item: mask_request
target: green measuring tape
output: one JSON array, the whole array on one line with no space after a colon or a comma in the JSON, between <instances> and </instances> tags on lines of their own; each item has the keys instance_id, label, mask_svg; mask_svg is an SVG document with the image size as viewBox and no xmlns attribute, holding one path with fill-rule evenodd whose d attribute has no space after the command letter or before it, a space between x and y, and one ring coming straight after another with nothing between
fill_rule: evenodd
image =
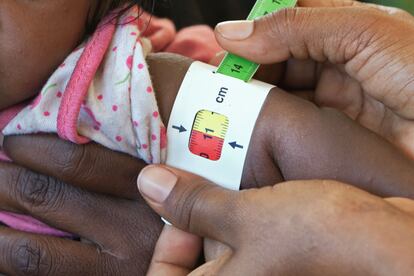
<instances>
[{"instance_id":1,"label":"green measuring tape","mask_svg":"<svg viewBox=\"0 0 414 276\"><path fill-rule=\"evenodd\" d=\"M228 52L216 72L239 79L247 82L251 80L258 69L260 65ZM297 1L295 0L258 0L254 6L247 19L249 20L253 20L274 12L278 11L285 8L294 7Z\"/></svg>"}]
</instances>

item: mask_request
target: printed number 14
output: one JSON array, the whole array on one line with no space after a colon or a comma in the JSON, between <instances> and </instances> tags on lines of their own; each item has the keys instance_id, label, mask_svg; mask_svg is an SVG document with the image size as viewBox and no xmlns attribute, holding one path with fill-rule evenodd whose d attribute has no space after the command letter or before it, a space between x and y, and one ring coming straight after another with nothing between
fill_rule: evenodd
<instances>
[{"instance_id":1,"label":"printed number 14","mask_svg":"<svg viewBox=\"0 0 414 276\"><path fill-rule=\"evenodd\" d=\"M236 64L234 64L234 68L236 69L232 69L231 68L232 72L240 73L240 72L243 67L243 66Z\"/></svg>"}]
</instances>

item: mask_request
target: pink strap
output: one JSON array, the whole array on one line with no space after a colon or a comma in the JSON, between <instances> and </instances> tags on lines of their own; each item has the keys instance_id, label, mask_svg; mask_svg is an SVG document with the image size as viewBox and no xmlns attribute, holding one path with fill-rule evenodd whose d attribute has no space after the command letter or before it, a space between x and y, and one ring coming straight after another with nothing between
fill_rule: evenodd
<instances>
[{"instance_id":1,"label":"pink strap","mask_svg":"<svg viewBox=\"0 0 414 276\"><path fill-rule=\"evenodd\" d=\"M2 111L0 111L0 131L2 131L13 118L27 105L26 103L22 103L6 109Z\"/></svg>"},{"instance_id":2,"label":"pink strap","mask_svg":"<svg viewBox=\"0 0 414 276\"><path fill-rule=\"evenodd\" d=\"M11 212L1 211L0 214L0 221L8 226L12 227L14 229L26 232L29 232L37 234L57 236L60 237L74 238L74 235L52 228L42 222L28 216L10 213Z\"/></svg>"},{"instance_id":3,"label":"pink strap","mask_svg":"<svg viewBox=\"0 0 414 276\"><path fill-rule=\"evenodd\" d=\"M77 129L78 118L83 101L89 89L91 83L111 43L116 27L110 20L104 20L105 24L99 26L91 39L86 46L77 64L74 72L66 88L59 111L57 122L57 130L60 137L67 140L80 144L88 143L89 139L78 134Z\"/></svg>"},{"instance_id":4,"label":"pink strap","mask_svg":"<svg viewBox=\"0 0 414 276\"><path fill-rule=\"evenodd\" d=\"M79 136L77 132L77 122L83 100L87 93L90 85L99 67L112 40L113 35L115 31L115 25L108 21L104 20L107 24L100 26L86 46L66 89L59 112L57 124L58 128L58 133L61 138L69 140L76 143L85 143L89 141L87 138ZM41 234L51 235L63 237L73 237L73 235L52 228L33 218L7 212L0 212L0 221L18 230ZM0 112L0 132L20 111L24 105L20 105ZM0 161L10 160L0 150Z\"/></svg>"}]
</instances>

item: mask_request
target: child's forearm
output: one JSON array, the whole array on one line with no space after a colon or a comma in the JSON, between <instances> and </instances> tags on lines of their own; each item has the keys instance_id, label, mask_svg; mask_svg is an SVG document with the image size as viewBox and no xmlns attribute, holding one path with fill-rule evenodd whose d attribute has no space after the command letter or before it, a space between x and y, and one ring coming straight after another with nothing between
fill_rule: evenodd
<instances>
[{"instance_id":1,"label":"child's forearm","mask_svg":"<svg viewBox=\"0 0 414 276\"><path fill-rule=\"evenodd\" d=\"M284 92L280 91L271 95L268 100L269 115L273 120L265 119L267 127L273 130L273 154L286 180L303 179L332 179L348 183L381 196L401 196L414 198L414 162L395 147L384 139L365 128L357 124L339 111L333 109L319 108L312 103L301 99Z\"/></svg>"},{"instance_id":2,"label":"child's forearm","mask_svg":"<svg viewBox=\"0 0 414 276\"><path fill-rule=\"evenodd\" d=\"M390 144L368 130L359 126L336 110L319 108L310 102L305 101L275 88L269 95L259 117L253 134L244 169L242 184L243 188L248 188L266 185L271 185L285 180L302 179L333 179L355 185L374 193L386 196L403 196L414 197L414 166L413 162ZM165 123L167 123L177 92L186 73L192 61L186 58L168 55L157 55L156 58L149 57L148 61L156 90L160 111Z\"/></svg>"},{"instance_id":3,"label":"child's forearm","mask_svg":"<svg viewBox=\"0 0 414 276\"><path fill-rule=\"evenodd\" d=\"M283 181L283 178L273 159L272 143L269 139L272 133L267 126L267 120L272 119L264 114L270 113L270 110L261 113L258 123L254 131L247 156L243 174L242 185L243 188L251 188L255 187L275 184ZM193 61L190 59L180 56L168 54L158 54L154 55L150 55L147 59L155 90L157 91L157 99L160 111L165 124L168 124L169 117L178 91L188 69Z\"/></svg>"}]
</instances>

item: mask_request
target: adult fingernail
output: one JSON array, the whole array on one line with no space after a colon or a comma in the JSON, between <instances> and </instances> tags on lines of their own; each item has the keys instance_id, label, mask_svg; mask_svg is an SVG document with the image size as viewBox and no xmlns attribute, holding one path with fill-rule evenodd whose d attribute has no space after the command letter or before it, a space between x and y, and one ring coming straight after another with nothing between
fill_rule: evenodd
<instances>
[{"instance_id":1,"label":"adult fingernail","mask_svg":"<svg viewBox=\"0 0 414 276\"><path fill-rule=\"evenodd\" d=\"M149 199L158 203L163 203L167 198L173 189L177 182L178 178L174 173L163 167L159 166L148 166L142 170L138 178L138 188L144 197L150 198Z\"/></svg>"},{"instance_id":2,"label":"adult fingernail","mask_svg":"<svg viewBox=\"0 0 414 276\"><path fill-rule=\"evenodd\" d=\"M231 40L243 40L248 38L253 34L254 28L254 21L249 20L246 20L242 21L229 21L220 23L216 26L216 30L220 35L226 39Z\"/></svg>"}]
</instances>

